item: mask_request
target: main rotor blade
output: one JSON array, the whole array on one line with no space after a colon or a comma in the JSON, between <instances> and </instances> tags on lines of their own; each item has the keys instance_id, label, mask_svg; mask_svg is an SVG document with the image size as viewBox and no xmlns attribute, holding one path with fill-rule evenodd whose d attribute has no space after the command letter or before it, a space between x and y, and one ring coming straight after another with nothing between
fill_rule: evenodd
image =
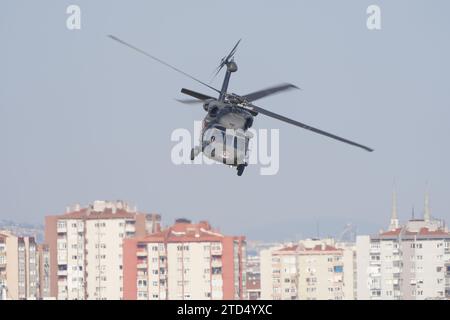
<instances>
[{"instance_id":1,"label":"main rotor blade","mask_svg":"<svg viewBox=\"0 0 450 320\"><path fill-rule=\"evenodd\" d=\"M242 39L239 39L238 41L230 52L226 57L222 58L221 62L217 68L213 77L213 79L217 76L224 66L228 63L230 58L232 58L236 51L238 46L240 43Z\"/></svg>"},{"instance_id":2,"label":"main rotor blade","mask_svg":"<svg viewBox=\"0 0 450 320\"><path fill-rule=\"evenodd\" d=\"M205 86L217 92L218 94L221 91L217 89L194 77L187 73L179 69L160 59L136 47L112 35L108 35L110 38L137 51L166 66L176 71Z\"/></svg>"},{"instance_id":3,"label":"main rotor blade","mask_svg":"<svg viewBox=\"0 0 450 320\"><path fill-rule=\"evenodd\" d=\"M233 48L226 58L225 61L227 61L231 58L232 58L236 51L238 46L240 43L242 39L239 39L238 41Z\"/></svg>"},{"instance_id":4,"label":"main rotor blade","mask_svg":"<svg viewBox=\"0 0 450 320\"><path fill-rule=\"evenodd\" d=\"M268 116L302 128L334 139L354 146L364 149L370 152L374 151L373 149L349 140L343 138L327 132L321 130L302 123L277 114L257 106L251 104L244 108L249 108L249 109Z\"/></svg>"},{"instance_id":5,"label":"main rotor blade","mask_svg":"<svg viewBox=\"0 0 450 320\"><path fill-rule=\"evenodd\" d=\"M284 83L279 85L278 85L261 90L247 94L241 97L245 98L247 101L251 102L280 92L293 89L301 89L296 86L292 84L288 83Z\"/></svg>"},{"instance_id":6,"label":"main rotor blade","mask_svg":"<svg viewBox=\"0 0 450 320\"><path fill-rule=\"evenodd\" d=\"M194 99L174 99L177 101L184 104L199 104L203 102L202 100Z\"/></svg>"},{"instance_id":7,"label":"main rotor blade","mask_svg":"<svg viewBox=\"0 0 450 320\"><path fill-rule=\"evenodd\" d=\"M204 94L200 93L184 88L182 88L181 91L181 93L188 95L197 99L201 100L216 99L212 97Z\"/></svg>"}]
</instances>

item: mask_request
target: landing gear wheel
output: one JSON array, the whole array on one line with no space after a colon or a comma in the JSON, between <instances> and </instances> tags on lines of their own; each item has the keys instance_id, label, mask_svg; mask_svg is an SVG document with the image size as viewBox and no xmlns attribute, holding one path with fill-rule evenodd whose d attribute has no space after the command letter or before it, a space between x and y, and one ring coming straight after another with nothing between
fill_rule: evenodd
<instances>
[{"instance_id":1,"label":"landing gear wheel","mask_svg":"<svg viewBox=\"0 0 450 320\"><path fill-rule=\"evenodd\" d=\"M201 150L200 149L197 145L196 147L192 148L191 151L190 158L192 162L194 160L196 156L198 156Z\"/></svg>"},{"instance_id":2,"label":"landing gear wheel","mask_svg":"<svg viewBox=\"0 0 450 320\"><path fill-rule=\"evenodd\" d=\"M240 176L242 175L246 166L245 164L241 164L237 166L237 175Z\"/></svg>"}]
</instances>

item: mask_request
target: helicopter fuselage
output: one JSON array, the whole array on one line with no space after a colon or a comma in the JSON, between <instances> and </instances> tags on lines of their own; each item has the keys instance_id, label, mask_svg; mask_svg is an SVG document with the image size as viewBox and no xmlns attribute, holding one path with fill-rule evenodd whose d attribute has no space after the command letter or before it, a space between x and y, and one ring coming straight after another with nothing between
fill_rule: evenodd
<instances>
[{"instance_id":1,"label":"helicopter fuselage","mask_svg":"<svg viewBox=\"0 0 450 320\"><path fill-rule=\"evenodd\" d=\"M205 156L216 161L233 166L246 165L248 161L248 152L249 142L253 135L247 130L253 125L253 115L249 112L239 107L235 104L227 102L223 102L216 100L206 101L203 108L208 112L204 120L201 135L201 150Z\"/></svg>"}]
</instances>

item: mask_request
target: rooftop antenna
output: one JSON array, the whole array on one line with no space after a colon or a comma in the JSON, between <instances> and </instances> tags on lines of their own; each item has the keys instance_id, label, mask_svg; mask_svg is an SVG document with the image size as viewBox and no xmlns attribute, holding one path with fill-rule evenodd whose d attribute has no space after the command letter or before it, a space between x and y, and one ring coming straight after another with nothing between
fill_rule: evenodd
<instances>
[{"instance_id":1,"label":"rooftop antenna","mask_svg":"<svg viewBox=\"0 0 450 320\"><path fill-rule=\"evenodd\" d=\"M396 182L394 178L392 197L392 203L391 218L389 228L390 230L394 230L398 228L399 225L398 214L397 197Z\"/></svg>"},{"instance_id":2,"label":"rooftop antenna","mask_svg":"<svg viewBox=\"0 0 450 320\"><path fill-rule=\"evenodd\" d=\"M429 184L427 180L426 187L425 199L424 208L424 221L428 222L429 221L431 220L431 215L429 193Z\"/></svg>"},{"instance_id":3,"label":"rooftop antenna","mask_svg":"<svg viewBox=\"0 0 450 320\"><path fill-rule=\"evenodd\" d=\"M316 234L317 239L320 239L319 227L319 223L320 222L316 221L316 228L317 236Z\"/></svg>"}]
</instances>

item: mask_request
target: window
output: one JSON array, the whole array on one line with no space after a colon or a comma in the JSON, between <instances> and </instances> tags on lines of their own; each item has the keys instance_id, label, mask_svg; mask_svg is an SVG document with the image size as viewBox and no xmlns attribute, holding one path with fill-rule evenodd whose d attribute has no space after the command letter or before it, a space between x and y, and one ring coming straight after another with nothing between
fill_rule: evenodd
<instances>
[{"instance_id":1,"label":"window","mask_svg":"<svg viewBox=\"0 0 450 320\"><path fill-rule=\"evenodd\" d=\"M334 272L337 273L342 273L343 271L343 266L334 266Z\"/></svg>"}]
</instances>

